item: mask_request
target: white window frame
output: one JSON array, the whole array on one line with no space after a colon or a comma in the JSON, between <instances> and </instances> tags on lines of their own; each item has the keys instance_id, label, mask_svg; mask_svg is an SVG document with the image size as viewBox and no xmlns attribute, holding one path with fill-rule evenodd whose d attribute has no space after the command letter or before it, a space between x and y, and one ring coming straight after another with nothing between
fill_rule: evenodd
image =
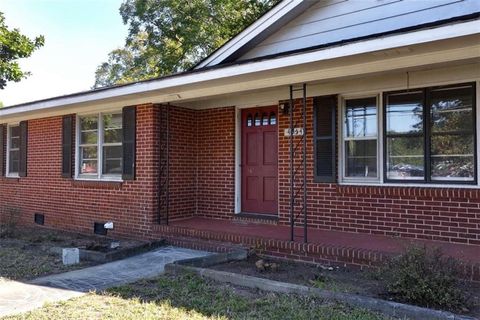
<instances>
[{"instance_id":1,"label":"white window frame","mask_svg":"<svg viewBox=\"0 0 480 320\"><path fill-rule=\"evenodd\" d=\"M105 181L114 181L123 182L122 174L103 174L103 146L121 146L123 142L117 143L104 143L104 125L103 116L110 114L122 114L122 110L113 110L109 111L81 114L76 115L75 162L75 180L82 180ZM82 174L80 171L80 153L81 143L80 145L81 131L80 118L87 117L97 116L98 121L97 142L97 174Z\"/></svg>"},{"instance_id":2,"label":"white window frame","mask_svg":"<svg viewBox=\"0 0 480 320\"><path fill-rule=\"evenodd\" d=\"M376 184L380 184L383 178L382 161L382 144L380 140L382 138L381 134L382 126L381 111L382 113L381 104L381 95L377 92L373 93L369 93L358 95L344 95L339 98L340 113L338 118L339 144L338 142L339 162L338 169L341 182L348 183L363 183L361 182ZM376 163L377 169L377 177L350 177L346 176L346 168L347 162L345 158L346 156L345 141L352 140L373 140L373 137L369 137L352 139L346 137L345 128L345 118L346 104L347 100L363 99L366 98L376 98L377 118L377 128L376 143L377 159Z\"/></svg>"},{"instance_id":3,"label":"white window frame","mask_svg":"<svg viewBox=\"0 0 480 320\"><path fill-rule=\"evenodd\" d=\"M7 145L6 143L7 148L6 157L7 155L6 164L6 177L15 178L19 178L19 172L10 172L10 165L11 167L10 158L10 152L12 151L11 142L11 129L14 127L20 127L19 123L13 123L7 125ZM20 146L18 150L20 154Z\"/></svg>"},{"instance_id":4,"label":"white window frame","mask_svg":"<svg viewBox=\"0 0 480 320\"><path fill-rule=\"evenodd\" d=\"M339 109L340 114L337 118L338 138L338 161L337 172L340 185L365 186L373 186L377 185L397 187L434 188L480 189L480 81L477 79L463 79L441 82L431 82L419 84L409 88L413 90L428 87L455 85L461 83L476 82L476 104L475 108L476 119L474 119L476 124L476 140L477 160L476 164L478 177L477 184L421 183L410 182L404 183L384 182L384 156L383 133L384 135L383 112L384 106L383 93L400 90L405 90L405 87L390 87L383 90L375 90L363 92L360 94L345 94L339 95L338 100ZM364 178L345 178L344 171L344 156L343 129L344 100L360 98L372 97L377 95L378 131L377 135L378 153L377 158L379 174L379 179L371 180Z\"/></svg>"}]
</instances>

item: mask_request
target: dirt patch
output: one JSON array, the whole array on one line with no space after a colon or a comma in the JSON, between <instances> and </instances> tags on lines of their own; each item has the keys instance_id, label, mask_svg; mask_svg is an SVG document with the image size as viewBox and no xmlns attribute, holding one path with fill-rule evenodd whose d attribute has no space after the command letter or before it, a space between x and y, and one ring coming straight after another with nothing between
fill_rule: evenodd
<instances>
[{"instance_id":1,"label":"dirt patch","mask_svg":"<svg viewBox=\"0 0 480 320\"><path fill-rule=\"evenodd\" d=\"M38 227L26 228L21 226L15 233L14 237L1 239L2 242L21 242L27 244L48 247L74 247L76 248L104 252L112 251L117 249L110 248L111 243L116 241L114 239L93 235L87 235L49 229ZM119 241L122 248L127 248L136 246L144 242L132 240L124 240Z\"/></svg>"},{"instance_id":2,"label":"dirt patch","mask_svg":"<svg viewBox=\"0 0 480 320\"><path fill-rule=\"evenodd\" d=\"M23 227L17 229L14 235L8 238L0 238L0 279L3 278L13 280L26 280L35 278L41 276L65 272L98 264L98 262L88 261L83 261L79 264L71 266L64 266L62 262L61 255L52 251L52 248L72 247L103 252L118 250L110 248L113 240L104 237L90 236L42 228L27 228ZM122 240L119 248L129 248L137 246L143 242L138 241Z\"/></svg>"},{"instance_id":3,"label":"dirt patch","mask_svg":"<svg viewBox=\"0 0 480 320\"><path fill-rule=\"evenodd\" d=\"M36 246L23 243L20 241L9 241L4 244L3 239L0 242L0 280L3 278L13 280L26 280L45 275L60 273L91 266L92 262L82 262L79 264L71 266L64 266L61 257Z\"/></svg>"},{"instance_id":4,"label":"dirt patch","mask_svg":"<svg viewBox=\"0 0 480 320\"><path fill-rule=\"evenodd\" d=\"M234 261L210 267L211 269L241 274L278 281L310 286L327 290L361 295L389 300L393 300L386 293L385 289L376 272L372 271L362 271L357 269L333 267L327 267L318 265L272 259L263 259L267 266L275 263L275 271L268 270L264 271L260 271L256 264L261 258L255 255L251 255L246 260L238 261ZM464 283L464 290L470 298L470 310L465 310L467 314L478 317L480 316L480 284L476 283Z\"/></svg>"}]
</instances>

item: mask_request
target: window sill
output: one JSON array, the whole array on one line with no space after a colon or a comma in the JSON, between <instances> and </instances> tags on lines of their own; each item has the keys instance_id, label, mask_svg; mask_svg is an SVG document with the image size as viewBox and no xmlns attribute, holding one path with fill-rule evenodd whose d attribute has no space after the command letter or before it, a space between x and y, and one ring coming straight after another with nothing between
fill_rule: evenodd
<instances>
[{"instance_id":1,"label":"window sill","mask_svg":"<svg viewBox=\"0 0 480 320\"><path fill-rule=\"evenodd\" d=\"M415 184L375 183L377 184L369 183L356 184L348 183L340 183L335 186L335 191L342 196L364 196L375 197L380 196L386 199L393 198L391 199L404 198L409 199L413 197L429 200L436 199L449 199L449 201L455 201L456 198L463 202L467 199L480 199L480 186L476 185L455 185Z\"/></svg>"},{"instance_id":2,"label":"window sill","mask_svg":"<svg viewBox=\"0 0 480 320\"><path fill-rule=\"evenodd\" d=\"M85 188L102 189L112 189L119 190L121 189L123 184L123 180L109 180L101 179L103 180L97 179L84 179L76 178L78 179L74 179L71 183L73 187Z\"/></svg>"},{"instance_id":3,"label":"window sill","mask_svg":"<svg viewBox=\"0 0 480 320\"><path fill-rule=\"evenodd\" d=\"M103 182L110 183L108 182L117 183L123 183L124 181L123 179L119 178L103 178L99 179L95 178L78 177L73 179L75 180L73 181L77 181L96 182Z\"/></svg>"},{"instance_id":4,"label":"window sill","mask_svg":"<svg viewBox=\"0 0 480 320\"><path fill-rule=\"evenodd\" d=\"M427 188L450 189L455 188L462 189L480 189L480 186L476 184L456 184L440 183L436 184L416 183L403 182L395 183L390 182L384 183L377 181L370 181L367 180L363 181L343 181L338 183L338 185L343 186L363 186L367 187L371 186L378 187L387 187L410 188Z\"/></svg>"},{"instance_id":5,"label":"window sill","mask_svg":"<svg viewBox=\"0 0 480 320\"><path fill-rule=\"evenodd\" d=\"M5 178L12 179L20 179L20 176L17 174L9 174L5 176Z\"/></svg>"}]
</instances>

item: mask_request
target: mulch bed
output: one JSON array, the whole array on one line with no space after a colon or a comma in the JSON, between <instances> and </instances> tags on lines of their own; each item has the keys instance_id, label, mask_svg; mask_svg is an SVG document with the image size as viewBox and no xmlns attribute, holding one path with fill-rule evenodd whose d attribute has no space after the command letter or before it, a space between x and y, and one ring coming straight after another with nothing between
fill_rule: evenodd
<instances>
[{"instance_id":1,"label":"mulch bed","mask_svg":"<svg viewBox=\"0 0 480 320\"><path fill-rule=\"evenodd\" d=\"M321 266L312 264L272 259L264 259L255 255L250 255L247 260L239 261L234 261L209 267L210 269L241 274L278 281L310 286L337 292L342 292L384 299L388 300L392 300L388 295L382 283L379 279L378 273L370 270L362 271L357 269ZM468 314L473 316L480 317L480 284L476 283L465 283L464 288L471 300L471 307ZM268 270L262 271L255 264L261 259L268 264L276 264L274 270Z\"/></svg>"}]
</instances>

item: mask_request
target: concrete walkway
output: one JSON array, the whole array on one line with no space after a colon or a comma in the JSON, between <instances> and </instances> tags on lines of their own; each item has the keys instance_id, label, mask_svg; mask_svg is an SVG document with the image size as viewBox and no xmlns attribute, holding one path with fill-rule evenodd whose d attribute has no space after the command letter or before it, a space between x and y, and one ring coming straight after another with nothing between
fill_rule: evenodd
<instances>
[{"instance_id":1,"label":"concrete walkway","mask_svg":"<svg viewBox=\"0 0 480 320\"><path fill-rule=\"evenodd\" d=\"M141 279L154 277L163 273L166 264L180 260L208 255L208 252L199 251L168 246L136 256L105 264L60 274L35 279L27 283L0 280L0 317L28 311L42 306L47 302L63 301L80 296L92 290L100 290L132 282Z\"/></svg>"}]
</instances>

